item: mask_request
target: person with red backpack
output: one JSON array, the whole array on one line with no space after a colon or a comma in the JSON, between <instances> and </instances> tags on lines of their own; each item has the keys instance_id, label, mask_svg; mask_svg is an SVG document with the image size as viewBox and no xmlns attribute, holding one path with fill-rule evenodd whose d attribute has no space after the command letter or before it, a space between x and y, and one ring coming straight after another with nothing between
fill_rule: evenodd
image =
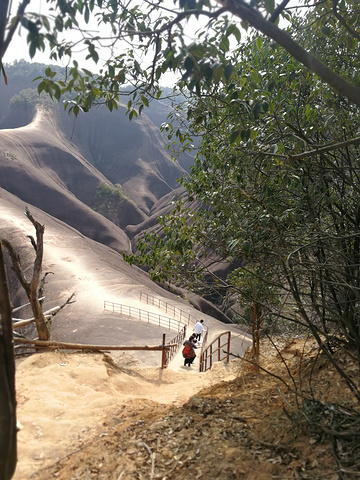
<instances>
[{"instance_id":1,"label":"person with red backpack","mask_svg":"<svg viewBox=\"0 0 360 480\"><path fill-rule=\"evenodd\" d=\"M195 333L189 337L190 338L183 343L184 347L182 352L184 359L184 366L188 366L190 367L196 357L195 350L197 347L196 343L194 341L195 337Z\"/></svg>"}]
</instances>

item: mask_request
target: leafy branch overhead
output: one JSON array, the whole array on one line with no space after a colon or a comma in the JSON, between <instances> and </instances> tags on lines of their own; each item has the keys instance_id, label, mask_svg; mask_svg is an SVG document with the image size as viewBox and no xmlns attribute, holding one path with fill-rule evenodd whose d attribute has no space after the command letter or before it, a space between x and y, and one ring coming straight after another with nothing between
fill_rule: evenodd
<instances>
[{"instance_id":1,"label":"leafy branch overhead","mask_svg":"<svg viewBox=\"0 0 360 480\"><path fill-rule=\"evenodd\" d=\"M242 0L230 0L223 2L207 0L180 0L173 3L166 1L138 3L134 0L128 2L105 0L46 0L50 10L49 15L36 14L31 8L32 0L24 0L16 12L9 13L10 2L1 2L5 21L0 22L0 59L6 58L6 50L19 25L28 31L27 41L31 57L49 45L51 52L51 60L66 60L69 64L65 77L61 79L50 66L39 85L39 92L44 91L59 100L65 93L72 94L72 99L65 102L66 108L77 115L80 110L87 111L95 104L101 103L111 110L116 108L121 95L131 95L127 105L130 118L138 113L134 107L145 108L150 98L161 95L160 81L167 72L176 74L179 84L199 94L220 83L229 84L236 69L236 58L233 53L250 31L256 30L286 50L294 59L351 102L360 106L360 91L357 80L329 64L328 58L309 44L294 36L296 19L300 11L311 11L313 20L307 26L310 39L320 27L325 35L336 33L337 41L356 51L359 40L358 28L359 14L356 3L344 0L332 2L328 0L312 3L307 0L274 2L266 1L246 2ZM85 53L86 65L79 65L75 58L78 51ZM95 73L88 69L92 62Z\"/></svg>"},{"instance_id":2,"label":"leafy branch overhead","mask_svg":"<svg viewBox=\"0 0 360 480\"><path fill-rule=\"evenodd\" d=\"M155 229L133 244L134 253L125 260L147 267L153 279L181 285L216 300L220 308L232 308L235 320L254 326L255 350L258 330L282 332L288 328L300 334L306 333L316 340L319 350L329 358L356 398L360 399L359 381L336 361L336 354L340 352L360 364L359 309L360 248L359 221L359 108L325 85L281 48L266 38L253 35L237 49L238 59L230 84L213 85L211 92L181 107L186 111L191 134L202 139L190 174L179 181L186 190L168 215L160 218L161 232ZM298 42L308 46L314 41L313 50L327 58L332 69L339 71L346 77L358 79L359 63L354 51L346 43L338 44L336 31L324 34L320 26L315 37L310 35L307 27L316 21L311 10L307 16L299 17L295 25ZM215 274L216 262L222 274Z\"/></svg>"}]
</instances>

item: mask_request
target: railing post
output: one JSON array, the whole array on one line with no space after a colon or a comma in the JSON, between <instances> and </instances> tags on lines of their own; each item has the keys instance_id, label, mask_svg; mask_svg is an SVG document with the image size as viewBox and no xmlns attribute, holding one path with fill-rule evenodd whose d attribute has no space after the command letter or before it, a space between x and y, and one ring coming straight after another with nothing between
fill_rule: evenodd
<instances>
[{"instance_id":1,"label":"railing post","mask_svg":"<svg viewBox=\"0 0 360 480\"><path fill-rule=\"evenodd\" d=\"M166 368L166 353L165 344L166 334L163 334L163 339L162 344L163 348L162 353L162 363L161 367L162 369Z\"/></svg>"},{"instance_id":2,"label":"railing post","mask_svg":"<svg viewBox=\"0 0 360 480\"><path fill-rule=\"evenodd\" d=\"M227 357L227 362L229 363L230 354L229 356L230 350L230 345L231 333L229 330L228 334L228 338L227 351L228 352Z\"/></svg>"},{"instance_id":3,"label":"railing post","mask_svg":"<svg viewBox=\"0 0 360 480\"><path fill-rule=\"evenodd\" d=\"M221 347L221 338L219 335L218 342L218 361L220 361L221 349L220 351Z\"/></svg>"}]
</instances>

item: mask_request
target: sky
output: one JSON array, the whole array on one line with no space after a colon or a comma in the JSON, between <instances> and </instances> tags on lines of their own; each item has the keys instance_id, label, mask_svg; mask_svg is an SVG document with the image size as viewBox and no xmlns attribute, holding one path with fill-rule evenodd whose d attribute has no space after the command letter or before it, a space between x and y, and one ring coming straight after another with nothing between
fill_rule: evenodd
<instances>
[{"instance_id":1,"label":"sky","mask_svg":"<svg viewBox=\"0 0 360 480\"><path fill-rule=\"evenodd\" d=\"M48 48L43 52L37 50L35 56L32 60L28 52L29 50L26 42L27 30L21 27L15 33L6 53L4 57L4 63L13 63L14 61L23 59L28 62L51 63L55 63L49 60L50 51ZM50 15L48 3L44 0L30 0L30 3L25 11L29 13L32 12L48 16ZM15 15L16 11L21 0L13 0L11 14L10 16ZM74 57L80 62L84 63L86 54L79 53ZM70 37L74 37L74 35L68 31L66 33L66 38ZM56 63L62 65L61 61ZM65 62L63 66L67 66Z\"/></svg>"}]
</instances>

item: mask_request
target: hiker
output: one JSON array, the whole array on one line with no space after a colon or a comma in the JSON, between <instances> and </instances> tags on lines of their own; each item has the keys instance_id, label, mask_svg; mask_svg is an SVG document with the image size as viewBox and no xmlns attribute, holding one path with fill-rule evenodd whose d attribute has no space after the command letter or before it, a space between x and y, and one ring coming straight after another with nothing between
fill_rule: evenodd
<instances>
[{"instance_id":1,"label":"hiker","mask_svg":"<svg viewBox=\"0 0 360 480\"><path fill-rule=\"evenodd\" d=\"M190 367L196 357L195 350L197 347L193 340L195 339L195 334L192 334L189 338L189 339L184 342L183 356L184 358L184 366L188 366Z\"/></svg>"},{"instance_id":2,"label":"hiker","mask_svg":"<svg viewBox=\"0 0 360 480\"><path fill-rule=\"evenodd\" d=\"M202 319L196 323L194 327L195 334L198 341L199 340L200 342L202 332L205 331L203 324L203 319Z\"/></svg>"}]
</instances>

